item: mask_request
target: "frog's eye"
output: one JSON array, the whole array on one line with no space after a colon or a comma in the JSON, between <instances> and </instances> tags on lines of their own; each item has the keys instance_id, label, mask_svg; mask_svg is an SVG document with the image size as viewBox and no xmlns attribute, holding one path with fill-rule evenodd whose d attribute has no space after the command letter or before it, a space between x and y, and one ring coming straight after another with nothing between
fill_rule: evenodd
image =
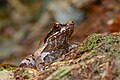
<instances>
[{"instance_id":1,"label":"frog's eye","mask_svg":"<svg viewBox=\"0 0 120 80\"><path fill-rule=\"evenodd\" d=\"M56 22L54 22L53 26L53 30L55 28L60 28L60 23Z\"/></svg>"},{"instance_id":2,"label":"frog's eye","mask_svg":"<svg viewBox=\"0 0 120 80\"><path fill-rule=\"evenodd\" d=\"M44 40L44 44L46 42L49 37L53 35L57 32L60 31L61 27L60 23L56 22L54 22L52 30L47 34Z\"/></svg>"},{"instance_id":3,"label":"frog's eye","mask_svg":"<svg viewBox=\"0 0 120 80\"><path fill-rule=\"evenodd\" d=\"M56 21L53 25L52 32L54 32L54 33L58 31L60 31L61 27L61 24L57 22Z\"/></svg>"},{"instance_id":4,"label":"frog's eye","mask_svg":"<svg viewBox=\"0 0 120 80\"><path fill-rule=\"evenodd\" d=\"M54 25L59 25L61 23L55 22L54 21Z\"/></svg>"}]
</instances>

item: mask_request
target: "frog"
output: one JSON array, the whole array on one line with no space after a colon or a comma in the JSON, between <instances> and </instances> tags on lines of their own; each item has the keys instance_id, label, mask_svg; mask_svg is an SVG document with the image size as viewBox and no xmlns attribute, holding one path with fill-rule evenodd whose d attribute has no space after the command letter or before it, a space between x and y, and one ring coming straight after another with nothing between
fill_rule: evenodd
<instances>
[{"instance_id":1,"label":"frog","mask_svg":"<svg viewBox=\"0 0 120 80\"><path fill-rule=\"evenodd\" d=\"M53 62L57 61L58 58L67 53L78 46L79 45L72 43L74 44L70 44L69 39L70 41L70 38L74 30L74 22L72 21L67 21L66 24L63 24L56 22L53 23L53 27L52 28L45 37L43 42L40 46L34 53L29 55L22 60L19 66L22 67L33 67L39 70L45 70L45 65L46 63L49 64Z\"/></svg>"}]
</instances>

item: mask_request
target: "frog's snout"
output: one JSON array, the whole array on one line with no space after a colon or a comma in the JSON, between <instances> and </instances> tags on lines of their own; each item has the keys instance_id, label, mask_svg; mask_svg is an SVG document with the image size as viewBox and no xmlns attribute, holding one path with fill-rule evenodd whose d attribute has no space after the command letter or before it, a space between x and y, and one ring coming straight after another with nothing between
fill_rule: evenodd
<instances>
[{"instance_id":1,"label":"frog's snout","mask_svg":"<svg viewBox=\"0 0 120 80\"><path fill-rule=\"evenodd\" d=\"M67 21L66 24L66 29L68 31L66 31L69 38L71 36L74 30L74 22L72 21Z\"/></svg>"},{"instance_id":2,"label":"frog's snout","mask_svg":"<svg viewBox=\"0 0 120 80\"><path fill-rule=\"evenodd\" d=\"M67 21L66 24L70 25L74 25L74 22L72 21Z\"/></svg>"}]
</instances>

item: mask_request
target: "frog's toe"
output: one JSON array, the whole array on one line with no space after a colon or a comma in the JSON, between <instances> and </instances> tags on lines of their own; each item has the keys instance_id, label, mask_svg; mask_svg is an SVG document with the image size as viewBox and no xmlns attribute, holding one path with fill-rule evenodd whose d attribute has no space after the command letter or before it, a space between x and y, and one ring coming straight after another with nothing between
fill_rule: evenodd
<instances>
[{"instance_id":1,"label":"frog's toe","mask_svg":"<svg viewBox=\"0 0 120 80\"><path fill-rule=\"evenodd\" d=\"M77 43L75 43L71 44L68 48L68 51L70 51L75 48L79 46L78 45Z\"/></svg>"}]
</instances>

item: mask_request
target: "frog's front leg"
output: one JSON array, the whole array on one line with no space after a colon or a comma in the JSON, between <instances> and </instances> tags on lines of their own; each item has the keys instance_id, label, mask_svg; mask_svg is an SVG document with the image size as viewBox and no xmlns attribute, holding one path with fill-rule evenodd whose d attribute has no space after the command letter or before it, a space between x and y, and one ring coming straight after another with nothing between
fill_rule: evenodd
<instances>
[{"instance_id":1,"label":"frog's front leg","mask_svg":"<svg viewBox=\"0 0 120 80\"><path fill-rule=\"evenodd\" d=\"M36 66L36 61L32 53L30 56L29 54L26 58L25 56L25 59L22 60L19 66L22 67L30 67L35 68L36 67L35 64Z\"/></svg>"},{"instance_id":2,"label":"frog's front leg","mask_svg":"<svg viewBox=\"0 0 120 80\"><path fill-rule=\"evenodd\" d=\"M78 47L78 43L72 43L68 48L68 52L77 47Z\"/></svg>"},{"instance_id":3,"label":"frog's front leg","mask_svg":"<svg viewBox=\"0 0 120 80\"><path fill-rule=\"evenodd\" d=\"M36 66L37 70L44 70L45 69L45 65L46 61L45 62L45 57L49 56L51 53L49 52L42 52L40 55L40 57L39 55L37 59L36 57Z\"/></svg>"}]
</instances>

